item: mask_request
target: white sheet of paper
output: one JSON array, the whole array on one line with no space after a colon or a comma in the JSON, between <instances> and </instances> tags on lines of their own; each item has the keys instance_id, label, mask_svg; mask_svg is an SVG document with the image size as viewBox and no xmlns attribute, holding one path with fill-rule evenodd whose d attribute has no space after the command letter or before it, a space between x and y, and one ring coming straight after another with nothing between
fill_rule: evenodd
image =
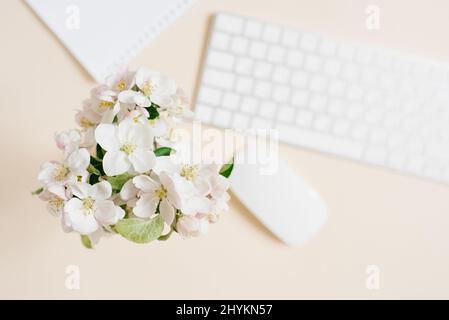
<instances>
[{"instance_id":1,"label":"white sheet of paper","mask_svg":"<svg viewBox=\"0 0 449 320\"><path fill-rule=\"evenodd\" d=\"M111 73L119 66L125 64L143 48L147 45L189 7L194 0L128 0L124 1L112 0L25 0L29 5L56 35L61 41L92 76L98 82L103 82L105 77Z\"/></svg>"}]
</instances>

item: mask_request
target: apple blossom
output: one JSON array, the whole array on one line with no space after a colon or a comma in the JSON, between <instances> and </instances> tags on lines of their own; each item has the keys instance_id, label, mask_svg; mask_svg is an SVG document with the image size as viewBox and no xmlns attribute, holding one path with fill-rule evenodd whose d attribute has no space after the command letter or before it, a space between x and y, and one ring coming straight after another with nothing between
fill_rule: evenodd
<instances>
[{"instance_id":1,"label":"apple blossom","mask_svg":"<svg viewBox=\"0 0 449 320\"><path fill-rule=\"evenodd\" d=\"M143 173L148 171L153 167L155 160L155 156L152 150L153 146L153 137L149 128L139 123L135 123L129 121L124 121L117 125L113 124L99 124L95 132L95 138L98 143L106 152L103 161L103 166L106 174L110 176L120 175L131 169L138 173Z\"/></svg>"},{"instance_id":2,"label":"apple blossom","mask_svg":"<svg viewBox=\"0 0 449 320\"><path fill-rule=\"evenodd\" d=\"M156 71L142 68L134 72L122 67L117 73L106 78L105 83L93 89L88 100L84 101L82 109L76 113L75 119L80 128L61 132L55 135L56 146L62 151L62 161L49 161L42 164L38 177L41 187L33 193L46 202L48 211L59 218L64 231L79 233L84 246L90 248L105 236L116 234L136 243L145 243L155 240L165 240L171 235L177 233L183 237L197 236L206 233L210 223L216 222L220 214L227 210L229 198L228 189L229 164L221 169L218 165L202 164L192 164L182 158L182 145L176 130L179 122L191 115L188 100L183 90L172 80Z\"/></svg>"},{"instance_id":3,"label":"apple blossom","mask_svg":"<svg viewBox=\"0 0 449 320\"><path fill-rule=\"evenodd\" d=\"M118 220L123 218L125 214L124 210L118 206L116 206L112 200L109 200L112 194L112 189L110 184L105 180L93 185L84 182L70 184L72 192L75 197L71 199L65 204L64 211L68 215L68 219L72 228L81 234L90 234L96 231L101 226L114 225Z\"/></svg>"}]
</instances>

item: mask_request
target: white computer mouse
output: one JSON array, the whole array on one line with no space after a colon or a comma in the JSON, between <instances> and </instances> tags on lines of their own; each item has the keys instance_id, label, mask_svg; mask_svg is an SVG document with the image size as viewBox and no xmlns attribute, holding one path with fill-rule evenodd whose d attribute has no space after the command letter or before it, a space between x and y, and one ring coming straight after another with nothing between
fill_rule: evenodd
<instances>
[{"instance_id":1,"label":"white computer mouse","mask_svg":"<svg viewBox=\"0 0 449 320\"><path fill-rule=\"evenodd\" d=\"M277 169L267 173L259 164L236 163L231 178L231 189L234 195L276 236L288 245L297 245L305 242L316 234L327 220L327 207L319 195L303 178L290 168L286 162L276 158L277 164Z\"/></svg>"}]
</instances>

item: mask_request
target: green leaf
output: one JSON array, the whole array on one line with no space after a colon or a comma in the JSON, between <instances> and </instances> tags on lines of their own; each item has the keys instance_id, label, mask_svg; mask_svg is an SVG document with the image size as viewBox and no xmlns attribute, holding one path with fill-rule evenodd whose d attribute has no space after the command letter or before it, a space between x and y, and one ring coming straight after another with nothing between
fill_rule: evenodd
<instances>
[{"instance_id":1,"label":"green leaf","mask_svg":"<svg viewBox=\"0 0 449 320\"><path fill-rule=\"evenodd\" d=\"M155 106L157 105L152 104L150 107L144 108L148 111L149 115L148 119L152 120L158 118L159 116L159 112L158 112L156 107Z\"/></svg>"},{"instance_id":2,"label":"green leaf","mask_svg":"<svg viewBox=\"0 0 449 320\"><path fill-rule=\"evenodd\" d=\"M162 217L158 214L156 217L148 220L147 219L135 218L123 219L118 221L114 228L117 232L125 238L133 242L141 244L150 242L159 238L163 232L164 224Z\"/></svg>"},{"instance_id":3,"label":"green leaf","mask_svg":"<svg viewBox=\"0 0 449 320\"><path fill-rule=\"evenodd\" d=\"M102 175L101 174L100 171L91 164L90 163L87 169L88 172L92 174L94 174L98 176Z\"/></svg>"},{"instance_id":4,"label":"green leaf","mask_svg":"<svg viewBox=\"0 0 449 320\"><path fill-rule=\"evenodd\" d=\"M102 147L98 144L96 144L96 157L101 160L102 159L103 159L105 152L104 148L103 150Z\"/></svg>"},{"instance_id":5,"label":"green leaf","mask_svg":"<svg viewBox=\"0 0 449 320\"><path fill-rule=\"evenodd\" d=\"M89 177L89 184L93 185L99 182L99 176L94 174L91 174Z\"/></svg>"},{"instance_id":6,"label":"green leaf","mask_svg":"<svg viewBox=\"0 0 449 320\"><path fill-rule=\"evenodd\" d=\"M112 189L116 191L120 191L125 183L131 178L131 175L127 174L129 173L125 173L120 175L115 176L107 177L107 181L111 184Z\"/></svg>"},{"instance_id":7,"label":"green leaf","mask_svg":"<svg viewBox=\"0 0 449 320\"><path fill-rule=\"evenodd\" d=\"M86 235L81 235L81 241L85 248L92 249L93 247L91 242L88 236Z\"/></svg>"},{"instance_id":8,"label":"green leaf","mask_svg":"<svg viewBox=\"0 0 449 320\"><path fill-rule=\"evenodd\" d=\"M41 187L32 192L32 195L39 195L42 191L43 193L43 187Z\"/></svg>"},{"instance_id":9,"label":"green leaf","mask_svg":"<svg viewBox=\"0 0 449 320\"><path fill-rule=\"evenodd\" d=\"M139 91L139 89L137 85L135 85L130 89L134 91Z\"/></svg>"},{"instance_id":10,"label":"green leaf","mask_svg":"<svg viewBox=\"0 0 449 320\"><path fill-rule=\"evenodd\" d=\"M158 240L160 241L164 241L168 240L173 232L173 229L171 229L167 234L159 236Z\"/></svg>"},{"instance_id":11,"label":"green leaf","mask_svg":"<svg viewBox=\"0 0 449 320\"><path fill-rule=\"evenodd\" d=\"M90 158L90 165L91 165L96 169L98 170L98 173L94 172L90 172L101 176L105 174L103 169L102 160L92 156ZM89 171L89 168L88 169Z\"/></svg>"},{"instance_id":12,"label":"green leaf","mask_svg":"<svg viewBox=\"0 0 449 320\"><path fill-rule=\"evenodd\" d=\"M229 178L233 170L234 166L234 158L232 158L231 162L222 166L219 173L226 178Z\"/></svg>"},{"instance_id":13,"label":"green leaf","mask_svg":"<svg viewBox=\"0 0 449 320\"><path fill-rule=\"evenodd\" d=\"M174 149L173 149L169 147L161 147L155 150L154 151L154 155L155 153L156 157L163 156L169 156Z\"/></svg>"}]
</instances>

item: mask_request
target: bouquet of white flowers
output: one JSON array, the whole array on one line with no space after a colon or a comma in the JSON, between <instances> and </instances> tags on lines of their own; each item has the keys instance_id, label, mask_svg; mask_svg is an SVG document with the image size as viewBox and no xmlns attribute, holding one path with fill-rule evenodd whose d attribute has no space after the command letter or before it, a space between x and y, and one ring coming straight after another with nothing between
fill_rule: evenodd
<instances>
[{"instance_id":1,"label":"bouquet of white flowers","mask_svg":"<svg viewBox=\"0 0 449 320\"><path fill-rule=\"evenodd\" d=\"M183 163L178 156L171 134L181 119L190 115L187 98L175 82L158 72L146 69L140 69L136 72L123 70L107 78L106 83L94 89L82 109L75 117L80 128L59 133L55 136L57 147L63 151L63 162L50 161L43 164L37 177L43 186L34 192L47 203L48 210L53 214L60 217L64 231L78 232L84 245L90 249L102 235L117 233L129 240L138 243L147 243L154 240L166 240L174 231L185 237L201 235L207 231L209 223L215 222L220 214L228 208L228 180L233 168L233 162L222 166L214 164Z\"/></svg>"}]
</instances>

